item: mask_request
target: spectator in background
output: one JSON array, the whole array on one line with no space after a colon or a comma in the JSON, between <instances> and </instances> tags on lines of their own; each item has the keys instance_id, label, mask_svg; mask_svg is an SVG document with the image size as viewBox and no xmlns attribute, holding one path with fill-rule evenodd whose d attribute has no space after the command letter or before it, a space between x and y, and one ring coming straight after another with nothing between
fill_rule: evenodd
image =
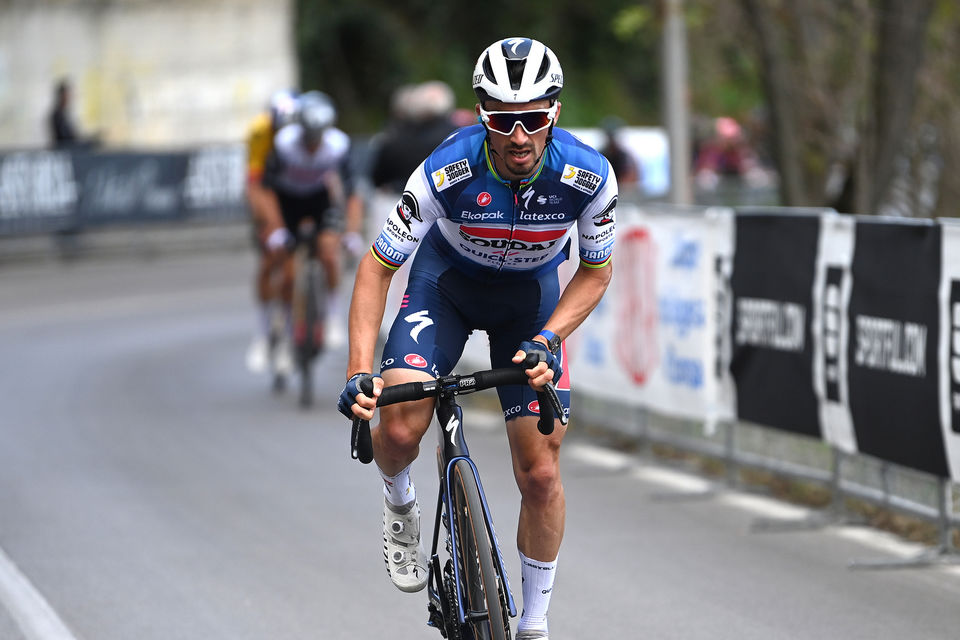
<instances>
[{"instance_id":1,"label":"spectator in background","mask_svg":"<svg viewBox=\"0 0 960 640\"><path fill-rule=\"evenodd\" d=\"M620 118L613 116L609 116L600 123L605 136L605 142L600 151L607 159L615 173L620 190L621 196L633 193L640 187L640 168L633 156L617 138L618 132L623 128L624 124Z\"/></svg>"},{"instance_id":2,"label":"spectator in background","mask_svg":"<svg viewBox=\"0 0 960 640\"><path fill-rule=\"evenodd\" d=\"M391 108L391 121L386 129L375 140L370 172L373 186L398 193L402 192L407 179L419 165L456 127L452 117L455 103L453 91L446 83L439 81L429 81L421 84L403 86L394 93Z\"/></svg>"},{"instance_id":3,"label":"spectator in background","mask_svg":"<svg viewBox=\"0 0 960 640\"><path fill-rule=\"evenodd\" d=\"M722 180L742 181L753 186L760 185L764 178L765 173L760 166L756 154L746 139L739 123L732 117L719 117L714 120L712 135L701 143L697 151L694 163L694 175L699 187L710 190L716 189Z\"/></svg>"},{"instance_id":4,"label":"spectator in background","mask_svg":"<svg viewBox=\"0 0 960 640\"><path fill-rule=\"evenodd\" d=\"M54 95L54 106L49 116L48 121L51 145L55 148L86 147L94 146L99 143L98 137L94 136L85 138L80 136L73 122L70 110L72 99L72 87L68 78L62 78L55 84Z\"/></svg>"},{"instance_id":5,"label":"spectator in background","mask_svg":"<svg viewBox=\"0 0 960 640\"><path fill-rule=\"evenodd\" d=\"M65 78L58 81L55 86L54 106L49 118L49 125L50 137L52 146L59 148L72 146L78 142L77 132L72 120L69 110L72 96L72 91L69 81Z\"/></svg>"}]
</instances>

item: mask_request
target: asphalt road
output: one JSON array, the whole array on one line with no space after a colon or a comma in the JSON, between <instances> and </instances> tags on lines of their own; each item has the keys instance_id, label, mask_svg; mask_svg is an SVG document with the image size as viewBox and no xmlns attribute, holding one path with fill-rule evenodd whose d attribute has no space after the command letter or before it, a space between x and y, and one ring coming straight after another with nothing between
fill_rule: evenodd
<instances>
[{"instance_id":1,"label":"asphalt road","mask_svg":"<svg viewBox=\"0 0 960 640\"><path fill-rule=\"evenodd\" d=\"M426 626L425 595L396 592L384 573L380 548L380 483L374 469L349 460L347 424L334 411L344 368L344 352L328 353L320 364L316 408L303 412L292 395L272 396L266 380L243 369L243 354L254 324L249 285L253 262L248 252L235 252L3 266L0 278L0 638L15 640L249 640L390 638L394 640L440 637ZM853 558L902 556L912 549L868 530L841 527L798 533L751 533L751 524L759 515L796 515L796 510L768 500L729 492L704 500L656 500L653 496L702 482L646 461L604 450L572 429L562 458L569 514L550 620L552 638L758 639L954 639L960 636L960 574L955 567L853 572L846 565ZM514 586L519 592L519 569L513 543L518 500L496 416L467 410L467 437L481 469ZM436 494L432 455L423 455L414 472L429 529Z\"/></svg>"}]
</instances>

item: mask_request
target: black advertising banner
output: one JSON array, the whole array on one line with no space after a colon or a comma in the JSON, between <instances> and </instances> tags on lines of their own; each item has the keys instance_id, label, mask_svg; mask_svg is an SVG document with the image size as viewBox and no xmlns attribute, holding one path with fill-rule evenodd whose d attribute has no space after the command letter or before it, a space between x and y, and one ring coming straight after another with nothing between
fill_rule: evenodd
<instances>
[{"instance_id":1,"label":"black advertising banner","mask_svg":"<svg viewBox=\"0 0 960 640\"><path fill-rule=\"evenodd\" d=\"M203 148L190 153L183 190L183 204L189 217L234 217L241 218L247 215L245 194L246 180L246 145L222 145Z\"/></svg>"},{"instance_id":2,"label":"black advertising banner","mask_svg":"<svg viewBox=\"0 0 960 640\"><path fill-rule=\"evenodd\" d=\"M141 221L174 219L183 216L183 186L186 176L188 157L187 153L111 153L107 154L74 153L74 170L80 189L79 212L81 223L86 225L120 221Z\"/></svg>"},{"instance_id":3,"label":"black advertising banner","mask_svg":"<svg viewBox=\"0 0 960 640\"><path fill-rule=\"evenodd\" d=\"M940 324L939 292L941 265L941 228L934 224L906 224L858 219L856 227L856 239L852 264L852 289L848 310L848 320L851 333L848 349L850 407L859 452L942 477L949 477L940 418L938 352Z\"/></svg>"},{"instance_id":4,"label":"black advertising banner","mask_svg":"<svg viewBox=\"0 0 960 640\"><path fill-rule=\"evenodd\" d=\"M64 151L26 151L0 154L0 234L51 232L71 228L77 223L74 219L78 196L78 186L75 180L71 153Z\"/></svg>"},{"instance_id":5,"label":"black advertising banner","mask_svg":"<svg viewBox=\"0 0 960 640\"><path fill-rule=\"evenodd\" d=\"M821 438L818 400L813 385L812 303L820 227L820 214L799 215L738 213L736 217L735 248L731 281L733 294L732 351L730 369L736 383L737 415L742 420L799 434Z\"/></svg>"}]
</instances>

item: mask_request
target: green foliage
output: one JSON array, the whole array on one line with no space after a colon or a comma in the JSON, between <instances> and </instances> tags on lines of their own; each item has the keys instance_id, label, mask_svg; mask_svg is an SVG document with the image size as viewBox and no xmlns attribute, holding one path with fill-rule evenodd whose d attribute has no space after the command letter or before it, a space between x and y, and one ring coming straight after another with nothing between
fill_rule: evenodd
<instances>
[{"instance_id":1,"label":"green foliage","mask_svg":"<svg viewBox=\"0 0 960 640\"><path fill-rule=\"evenodd\" d=\"M499 38L523 35L541 40L557 53L565 74L563 122L569 126L592 125L613 112L632 124L655 124L659 119L658 29L655 17L656 0L643 0L625 8L621 0L595 0L589 3L569 0L516 2L489 0L482 5L460 2L440 3L414 0L398 3L385 0L354 0L348 3L331 0L298 0L296 36L303 89L317 88L331 93L340 108L342 126L354 132L372 132L386 121L391 93L403 84L433 79L445 80L455 92L459 107L471 108L475 102L469 79L480 51Z\"/></svg>"}]
</instances>

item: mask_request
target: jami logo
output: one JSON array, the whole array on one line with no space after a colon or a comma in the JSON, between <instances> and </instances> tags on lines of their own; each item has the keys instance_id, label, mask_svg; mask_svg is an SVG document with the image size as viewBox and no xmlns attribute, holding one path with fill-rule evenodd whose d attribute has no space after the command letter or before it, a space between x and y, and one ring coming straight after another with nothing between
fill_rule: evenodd
<instances>
[{"instance_id":1,"label":"jami logo","mask_svg":"<svg viewBox=\"0 0 960 640\"><path fill-rule=\"evenodd\" d=\"M409 365L414 367L423 369L427 367L427 361L423 357L418 354L409 354L404 357L404 361Z\"/></svg>"},{"instance_id":2,"label":"jami logo","mask_svg":"<svg viewBox=\"0 0 960 640\"><path fill-rule=\"evenodd\" d=\"M487 192L481 192L477 197L476 201L479 206L484 207L488 206L492 201L492 196Z\"/></svg>"}]
</instances>

